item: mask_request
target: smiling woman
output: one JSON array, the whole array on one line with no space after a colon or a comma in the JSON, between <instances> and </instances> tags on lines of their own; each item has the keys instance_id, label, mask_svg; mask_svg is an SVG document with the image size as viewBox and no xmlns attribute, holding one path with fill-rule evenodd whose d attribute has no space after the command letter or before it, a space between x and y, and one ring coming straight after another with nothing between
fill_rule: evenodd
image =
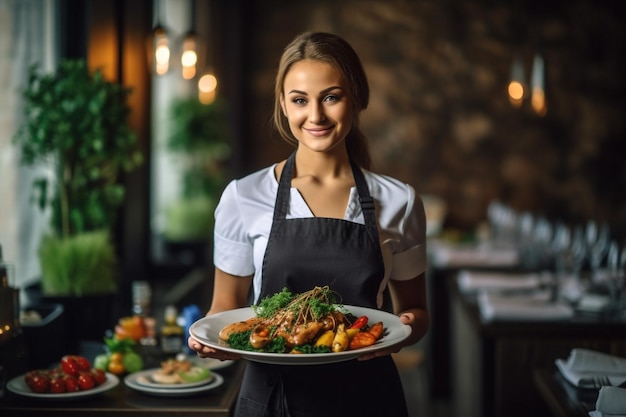
<instances>
[{"instance_id":1,"label":"smiling woman","mask_svg":"<svg viewBox=\"0 0 626 417\"><path fill-rule=\"evenodd\" d=\"M281 99L281 107L289 122L290 131L297 140L299 144L313 151L327 152L342 142L345 137L351 129L354 115L351 99L347 92L347 87L342 75L331 64L313 60L304 60L293 64L285 79Z\"/></svg>"}]
</instances>

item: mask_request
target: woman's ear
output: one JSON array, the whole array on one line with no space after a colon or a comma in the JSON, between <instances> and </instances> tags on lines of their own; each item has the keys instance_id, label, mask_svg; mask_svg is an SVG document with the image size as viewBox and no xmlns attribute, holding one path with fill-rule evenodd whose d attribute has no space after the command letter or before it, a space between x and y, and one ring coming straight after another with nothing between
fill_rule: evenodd
<instances>
[{"instance_id":1,"label":"woman's ear","mask_svg":"<svg viewBox=\"0 0 626 417\"><path fill-rule=\"evenodd\" d=\"M280 104L282 111L282 112L285 117L287 117L287 115L285 105L284 97L281 93L280 100Z\"/></svg>"}]
</instances>

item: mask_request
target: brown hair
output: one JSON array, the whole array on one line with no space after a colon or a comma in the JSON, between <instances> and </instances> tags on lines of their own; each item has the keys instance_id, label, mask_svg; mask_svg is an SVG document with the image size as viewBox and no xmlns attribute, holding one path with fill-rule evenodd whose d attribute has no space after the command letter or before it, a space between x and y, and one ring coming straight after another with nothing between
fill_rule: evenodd
<instances>
[{"instance_id":1,"label":"brown hair","mask_svg":"<svg viewBox=\"0 0 626 417\"><path fill-rule=\"evenodd\" d=\"M346 147L350 158L362 168L370 169L371 161L366 137L358 126L358 113L367 108L369 101L369 87L367 78L359 57L351 46L342 38L334 34L318 32L307 32L297 36L285 49L280 60L275 82L275 97L273 119L274 125L282 139L296 147L298 143L289 127L288 121L281 109L280 100L283 93L283 86L285 77L293 64L306 59L311 59L326 62L336 67L341 73L348 85L348 92L354 107L355 116L352 127L346 138Z\"/></svg>"}]
</instances>

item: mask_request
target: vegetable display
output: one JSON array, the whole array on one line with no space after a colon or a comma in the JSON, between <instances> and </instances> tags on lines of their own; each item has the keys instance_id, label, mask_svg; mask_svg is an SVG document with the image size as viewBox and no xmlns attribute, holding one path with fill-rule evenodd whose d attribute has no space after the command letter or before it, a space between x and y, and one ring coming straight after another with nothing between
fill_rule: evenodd
<instances>
[{"instance_id":1,"label":"vegetable display","mask_svg":"<svg viewBox=\"0 0 626 417\"><path fill-rule=\"evenodd\" d=\"M360 349L372 345L383 336L385 330L382 321L369 325L367 316L356 317L338 303L339 297L326 286L315 288L309 291L296 295L285 289L274 295L265 298L252 307L256 315L247 320L233 323L222 328L219 334L220 339L229 343L232 348L249 351L302 354L313 353L329 353Z\"/></svg>"}]
</instances>

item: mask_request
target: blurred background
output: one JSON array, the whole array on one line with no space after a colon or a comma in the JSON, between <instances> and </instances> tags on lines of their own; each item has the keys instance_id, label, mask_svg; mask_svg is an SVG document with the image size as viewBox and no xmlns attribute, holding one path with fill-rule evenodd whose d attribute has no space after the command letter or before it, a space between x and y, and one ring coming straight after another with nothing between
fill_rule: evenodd
<instances>
[{"instance_id":1,"label":"blurred background","mask_svg":"<svg viewBox=\"0 0 626 417\"><path fill-rule=\"evenodd\" d=\"M193 130L179 148L168 145L181 119L176 119L174 107L198 96L198 80L206 73L214 76L218 87L204 98L222 103L209 116L220 123L199 135L218 142L213 152L214 196L223 182L282 159L291 150L271 135L270 122L274 73L283 47L300 31L314 30L335 32L349 40L361 56L371 84L372 99L360 122L370 140L375 169L411 183L419 193L446 205L444 229L470 237L485 220L489 203L496 199L516 209L572 223L593 219L609 223L616 236L623 236L626 227L624 141L626 38L622 25L626 7L621 1L516 1L501 3L483 0L457 1L271 1L161 0L155 1L1 0L0 78L2 87L0 154L3 166L0 235L5 258L20 261L17 275L23 283L39 275L35 263L31 262L37 243L37 209L26 207L28 177L19 166L19 153L10 141L20 121L20 95L29 65L38 63L51 72L63 58L86 58L91 68L103 68L105 76L132 89L130 121L147 162L124 178L129 190L116 232L126 274L167 274L168 267L208 262L206 247L194 244L209 239L205 236L185 238L185 229L208 230L176 220L211 207L211 202L194 201L187 208L171 203L185 195L185 172L191 168L183 146L193 146ZM164 28L172 52L168 71L162 76L153 71L157 27ZM193 35L198 58L194 75L184 75L180 61L185 35ZM510 92L509 83L518 82L524 92ZM533 88L541 91L533 105ZM182 107L187 116L195 110Z\"/></svg>"}]
</instances>

